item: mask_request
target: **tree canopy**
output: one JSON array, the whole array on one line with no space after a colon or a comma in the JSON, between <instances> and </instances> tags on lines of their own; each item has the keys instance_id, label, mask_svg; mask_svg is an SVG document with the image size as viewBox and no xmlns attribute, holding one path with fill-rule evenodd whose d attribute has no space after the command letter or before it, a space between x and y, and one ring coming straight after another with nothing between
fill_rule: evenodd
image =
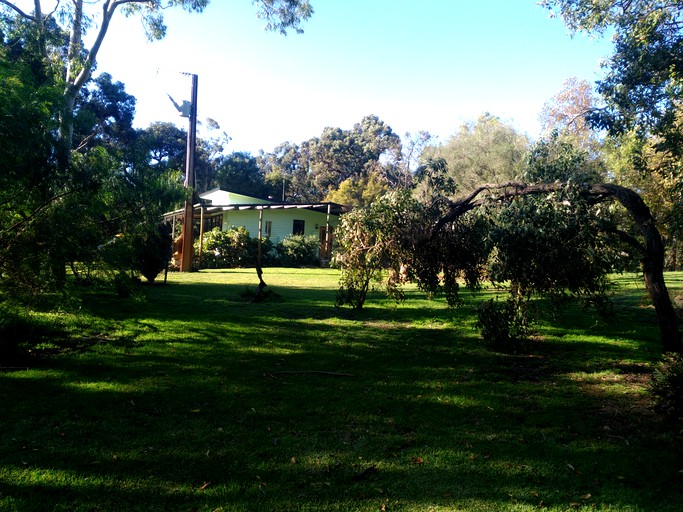
<instances>
[{"instance_id":1,"label":"tree canopy","mask_svg":"<svg viewBox=\"0 0 683 512\"><path fill-rule=\"evenodd\" d=\"M502 182L520 177L524 164L524 160L529 142L526 136L519 133L512 127L490 113L484 113L475 121L462 124L457 132L446 141L442 146L427 148L423 155L423 161L441 158L446 162L449 174L455 182L458 193L467 193L481 183Z\"/></svg>"},{"instance_id":2,"label":"tree canopy","mask_svg":"<svg viewBox=\"0 0 683 512\"><path fill-rule=\"evenodd\" d=\"M181 8L189 12L203 12L210 0L97 0L93 1L77 0L67 2L34 0L32 12L23 11L19 2L0 0L3 17L15 25L26 26L27 39L35 43L35 56L63 85L63 103L60 115L60 151L58 155L62 165L66 165L73 140L73 115L76 101L82 89L89 81L96 66L98 55L112 22L119 11L125 16L139 16L149 41L162 39L167 32L163 14L167 8ZM254 0L258 15L266 20L266 29L278 31L285 34L289 28L301 33L301 23L314 13L308 0ZM96 34L89 47L85 48L85 37L91 29ZM65 36L55 47L55 33Z\"/></svg>"},{"instance_id":3,"label":"tree canopy","mask_svg":"<svg viewBox=\"0 0 683 512\"><path fill-rule=\"evenodd\" d=\"M613 0L597 2L588 0L544 0L540 3L563 19L571 30L601 35L612 32L615 46L614 54L604 63L608 73L598 84L597 89L605 102L604 108L594 110L588 118L597 126L613 133L623 133L633 129L643 133L651 133L664 136L670 149L680 152L680 127L679 116L683 67L683 3L679 1L647 0Z\"/></svg>"},{"instance_id":4,"label":"tree canopy","mask_svg":"<svg viewBox=\"0 0 683 512\"><path fill-rule=\"evenodd\" d=\"M657 310L664 351L682 351L676 316L663 280L664 244L650 211L637 193L618 185L598 182L601 175L583 171L590 163L589 153L563 142L558 146L549 141L540 141L531 152L525 173L530 182L513 181L481 185L456 199L434 196L391 195L344 218L338 234L341 251L337 259L343 271L337 303L361 307L372 280L383 280L390 295L401 298L399 273L416 280L419 286L430 293L445 292L450 304L458 304L459 278L475 289L482 280L508 284L509 298L502 314L509 329L522 334L529 324L528 303L531 295L541 295L556 300L568 296L583 297L598 305L604 302L608 273L627 268L640 259L648 291ZM613 201L625 208L627 216L615 216L605 204ZM435 169L423 176L438 180L444 170L437 160Z\"/></svg>"}]
</instances>

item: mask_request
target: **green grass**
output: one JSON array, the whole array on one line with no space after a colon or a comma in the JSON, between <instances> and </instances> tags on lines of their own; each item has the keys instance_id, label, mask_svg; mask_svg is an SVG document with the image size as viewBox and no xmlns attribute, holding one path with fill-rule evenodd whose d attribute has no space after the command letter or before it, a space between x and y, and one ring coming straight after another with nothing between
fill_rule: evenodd
<instances>
[{"instance_id":1,"label":"green grass","mask_svg":"<svg viewBox=\"0 0 683 512\"><path fill-rule=\"evenodd\" d=\"M218 271L169 275L169 285L143 286L141 293L129 299L86 290L79 310L33 313L37 321L59 327L45 333L37 354L15 368L0 370L0 511L452 511L538 510L683 511L683 466L681 436L651 413L645 388L652 362L659 357L660 347L654 314L634 276L619 278L613 318L607 321L575 305L556 316L544 313L528 355L507 355L484 350L474 329L476 304L495 293L464 294L465 306L450 312L442 300L427 301L412 288L401 305L372 294L364 311L337 310L333 305L338 274L332 270L267 269L264 278L275 295L257 304L245 299L257 284L254 270ZM669 283L680 292L683 274L671 274Z\"/></svg>"}]
</instances>

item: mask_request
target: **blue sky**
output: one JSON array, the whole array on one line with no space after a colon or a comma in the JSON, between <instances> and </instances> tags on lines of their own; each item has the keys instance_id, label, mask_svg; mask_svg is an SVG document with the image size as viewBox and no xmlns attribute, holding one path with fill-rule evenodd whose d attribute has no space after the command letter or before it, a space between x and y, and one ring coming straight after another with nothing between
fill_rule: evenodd
<instances>
[{"instance_id":1,"label":"blue sky","mask_svg":"<svg viewBox=\"0 0 683 512\"><path fill-rule=\"evenodd\" d=\"M138 99L136 125L144 128L154 121L170 121L186 126L164 94L169 93L178 100L189 99L190 80L180 72L196 73L199 77L198 117L215 119L232 139L229 151L269 151L284 141L300 142L319 135L327 125L347 129L370 113L376 115L400 134L426 130L443 142L464 122L473 120L488 111L533 137L538 137L538 115L544 103L560 90L565 79L575 76L593 82L601 76L600 62L611 53L611 41L578 35L571 37L559 19L553 19L532 0L311 0L316 13L304 26L305 33L285 36L265 31L250 0L214 0L202 15L175 10L167 11L168 35L162 42L146 43L138 20L115 18L100 54L98 72L108 72Z\"/></svg>"}]
</instances>

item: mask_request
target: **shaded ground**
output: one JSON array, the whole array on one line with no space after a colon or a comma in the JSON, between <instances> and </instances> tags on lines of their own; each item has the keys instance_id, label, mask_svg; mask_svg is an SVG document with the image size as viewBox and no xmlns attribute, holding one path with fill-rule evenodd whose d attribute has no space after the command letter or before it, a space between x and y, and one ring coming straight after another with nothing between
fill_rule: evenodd
<instances>
[{"instance_id":1,"label":"shaded ground","mask_svg":"<svg viewBox=\"0 0 683 512\"><path fill-rule=\"evenodd\" d=\"M651 311L622 294L615 318L607 322L578 310L541 324L529 355L489 353L477 344L470 307L450 313L440 301L428 302L413 294L399 307L374 297L366 311L352 312L333 308L335 277L327 271L283 272L266 279L280 297L257 305L239 299L254 278L249 274L177 276L187 281L146 289L143 297L122 302L110 295L86 301L81 315L65 321L64 329L76 335L48 349L58 351L29 370L0 372L0 400L5 404L0 422L0 510L139 511L292 510L610 510L626 511L683 510L681 437L651 414L644 390L651 361L657 358L658 340Z\"/></svg>"}]
</instances>

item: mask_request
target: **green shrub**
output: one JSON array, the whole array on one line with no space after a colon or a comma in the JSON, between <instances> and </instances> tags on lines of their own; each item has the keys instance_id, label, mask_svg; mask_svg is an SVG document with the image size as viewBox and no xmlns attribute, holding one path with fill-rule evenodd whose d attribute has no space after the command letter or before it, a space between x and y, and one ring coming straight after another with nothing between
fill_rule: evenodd
<instances>
[{"instance_id":1,"label":"green shrub","mask_svg":"<svg viewBox=\"0 0 683 512\"><path fill-rule=\"evenodd\" d=\"M254 265L254 244L247 230L243 227L232 227L226 231L215 228L208 232L204 233L201 263L201 268L236 268ZM195 254L199 255L199 241L195 241Z\"/></svg>"},{"instance_id":2,"label":"green shrub","mask_svg":"<svg viewBox=\"0 0 683 512\"><path fill-rule=\"evenodd\" d=\"M134 269L140 272L150 283L154 282L155 278L166 268L172 256L172 240L169 227L163 224L150 231L139 235L133 238L132 245L132 256Z\"/></svg>"},{"instance_id":3,"label":"green shrub","mask_svg":"<svg viewBox=\"0 0 683 512\"><path fill-rule=\"evenodd\" d=\"M202 268L232 268L249 267L255 265L258 257L258 238L251 238L248 231L243 227L231 227L227 232L216 228L204 234L201 262L198 266ZM261 266L283 266L290 267L313 266L319 265L319 253L320 245L316 236L292 235L275 244L267 238L263 238L261 242ZM195 254L199 255L199 240L195 244Z\"/></svg>"},{"instance_id":4,"label":"green shrub","mask_svg":"<svg viewBox=\"0 0 683 512\"><path fill-rule=\"evenodd\" d=\"M113 280L114 287L117 295L122 298L127 298L133 296L138 290L139 292L140 281L138 277L132 276L124 272L120 272L114 275Z\"/></svg>"},{"instance_id":5,"label":"green shrub","mask_svg":"<svg viewBox=\"0 0 683 512\"><path fill-rule=\"evenodd\" d=\"M281 266L281 256L277 249L277 246L268 238L262 239L261 255L262 266ZM258 240L254 239L254 258L256 258L258 253Z\"/></svg>"},{"instance_id":6,"label":"green shrub","mask_svg":"<svg viewBox=\"0 0 683 512\"><path fill-rule=\"evenodd\" d=\"M522 351L530 333L530 322L528 314L528 308L526 303L518 303L512 299L502 302L491 300L481 303L477 309L477 321L476 326L480 331L485 344L494 349L514 353Z\"/></svg>"},{"instance_id":7,"label":"green shrub","mask_svg":"<svg viewBox=\"0 0 683 512\"><path fill-rule=\"evenodd\" d=\"M0 366L11 366L19 363L23 365L30 354L37 346L45 344L47 340L64 340L65 337L58 322L53 321L47 322L41 321L32 315L27 308L12 300L0 301Z\"/></svg>"},{"instance_id":8,"label":"green shrub","mask_svg":"<svg viewBox=\"0 0 683 512\"><path fill-rule=\"evenodd\" d=\"M301 235L291 235L283 239L276 247L278 253L279 253L282 266L290 267L311 266L318 266L320 262L319 258L320 244L318 238L314 235L307 236Z\"/></svg>"},{"instance_id":9,"label":"green shrub","mask_svg":"<svg viewBox=\"0 0 683 512\"><path fill-rule=\"evenodd\" d=\"M654 403L654 410L671 420L677 422L683 422L683 355L679 354L665 354L662 360L656 366L649 386L649 390L653 397Z\"/></svg>"}]
</instances>

